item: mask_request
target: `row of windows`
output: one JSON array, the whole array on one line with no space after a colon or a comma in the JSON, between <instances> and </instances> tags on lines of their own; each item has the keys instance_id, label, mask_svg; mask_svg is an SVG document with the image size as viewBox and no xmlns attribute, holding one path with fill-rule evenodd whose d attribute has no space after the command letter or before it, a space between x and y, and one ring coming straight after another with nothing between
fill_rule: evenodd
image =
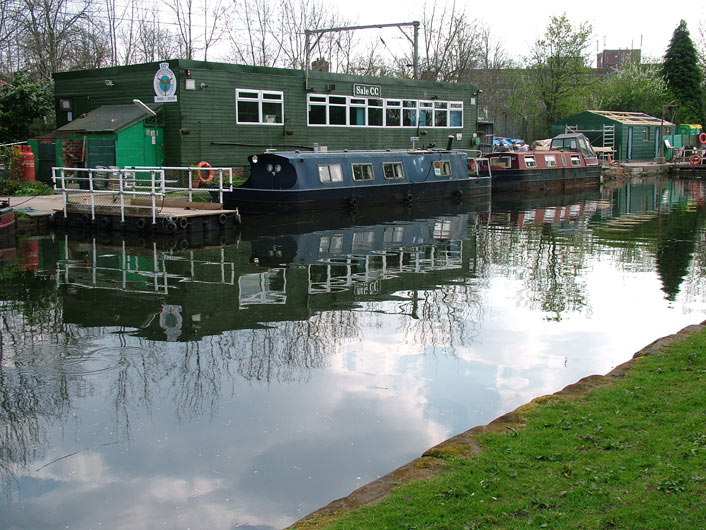
<instances>
[{"instance_id":1,"label":"row of windows","mask_svg":"<svg viewBox=\"0 0 706 530\"><path fill-rule=\"evenodd\" d=\"M494 166L506 168L511 168L512 164L512 157L508 156L493 158L492 163ZM556 155L536 155L537 156L543 156L546 167L557 167L557 162ZM537 167L535 155L526 155L525 154L524 159L526 167ZM570 161L572 166L581 166L581 157L577 154L570 154ZM566 167L567 163L566 159L566 155L562 154L562 166Z\"/></svg>"},{"instance_id":2,"label":"row of windows","mask_svg":"<svg viewBox=\"0 0 706 530\"><path fill-rule=\"evenodd\" d=\"M342 166L339 162L334 164L324 164L318 165L319 178L322 183L343 182ZM374 179L375 175L373 165L368 163L352 163L351 168L354 181L369 181ZM402 162L389 162L387 163L382 163L383 174L384 178L388 180L401 179L405 176ZM451 176L452 173L450 161L446 160L433 161L434 173L437 176Z\"/></svg>"},{"instance_id":3,"label":"row of windows","mask_svg":"<svg viewBox=\"0 0 706 530\"><path fill-rule=\"evenodd\" d=\"M463 128L463 102L443 101L404 100L311 94L308 97L308 125L314 126L425 127ZM236 89L236 124L282 125L284 121L284 99L283 92L262 90Z\"/></svg>"},{"instance_id":4,"label":"row of windows","mask_svg":"<svg viewBox=\"0 0 706 530\"><path fill-rule=\"evenodd\" d=\"M312 94L308 95L308 126L345 126L354 127L358 126L379 127L432 127L459 128L463 127L463 102L445 101L402 100L331 95Z\"/></svg>"}]
</instances>

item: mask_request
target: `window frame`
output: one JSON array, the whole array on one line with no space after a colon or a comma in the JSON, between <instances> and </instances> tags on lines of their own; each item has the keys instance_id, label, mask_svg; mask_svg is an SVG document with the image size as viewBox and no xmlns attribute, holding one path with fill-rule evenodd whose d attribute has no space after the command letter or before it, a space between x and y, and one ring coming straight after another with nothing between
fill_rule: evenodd
<instances>
[{"instance_id":1,"label":"window frame","mask_svg":"<svg viewBox=\"0 0 706 530\"><path fill-rule=\"evenodd\" d=\"M389 162L382 162L383 172L383 176L385 180L396 180L405 178L404 166L401 161L393 161ZM394 176L387 176L386 167L393 167L393 172ZM401 175L397 175L397 171L394 170L394 169L398 167L401 169Z\"/></svg>"},{"instance_id":2,"label":"window frame","mask_svg":"<svg viewBox=\"0 0 706 530\"><path fill-rule=\"evenodd\" d=\"M362 98L358 96L348 96L337 94L328 94L312 93L307 95L307 127L334 127L407 128L464 129L464 102L456 100L433 100L394 98ZM312 114L314 110L325 123L312 123ZM361 110L364 117L364 123L360 123L353 115ZM334 115L339 117L339 123L332 123L332 108L336 111ZM420 124L419 120L423 114L429 119L425 124ZM342 118L341 109L345 109L345 124ZM244 122L251 125L255 122ZM438 124L445 121L443 125Z\"/></svg>"},{"instance_id":3,"label":"window frame","mask_svg":"<svg viewBox=\"0 0 706 530\"><path fill-rule=\"evenodd\" d=\"M285 122L285 116L284 93L283 91L259 89L239 88L235 88L235 103L236 125L253 125L282 126ZM241 121L240 117L241 113L239 106L240 102L251 103L256 103L258 110L258 121ZM269 122L265 121L265 115L263 109L263 104L279 104L280 110L280 121ZM242 93L251 94L256 94L258 97L243 97ZM267 95L280 97L275 99L271 98L266 98Z\"/></svg>"},{"instance_id":4,"label":"window frame","mask_svg":"<svg viewBox=\"0 0 706 530\"><path fill-rule=\"evenodd\" d=\"M331 184L343 182L342 163L330 163L328 164L318 164L317 166L319 177L320 182L327 184ZM324 174L321 173L324 168L326 171L326 179L324 178ZM336 169L336 171L331 171L332 168Z\"/></svg>"},{"instance_id":5,"label":"window frame","mask_svg":"<svg viewBox=\"0 0 706 530\"><path fill-rule=\"evenodd\" d=\"M433 161L434 175L438 177L446 177L453 176L453 173L451 164L450 159L441 159Z\"/></svg>"},{"instance_id":6,"label":"window frame","mask_svg":"<svg viewBox=\"0 0 706 530\"><path fill-rule=\"evenodd\" d=\"M351 163L351 172L354 182L360 182L373 181L375 178L374 168L372 163ZM356 168L365 168L369 169L369 175L363 175L363 178L356 178ZM365 170L363 173L367 173Z\"/></svg>"}]
</instances>

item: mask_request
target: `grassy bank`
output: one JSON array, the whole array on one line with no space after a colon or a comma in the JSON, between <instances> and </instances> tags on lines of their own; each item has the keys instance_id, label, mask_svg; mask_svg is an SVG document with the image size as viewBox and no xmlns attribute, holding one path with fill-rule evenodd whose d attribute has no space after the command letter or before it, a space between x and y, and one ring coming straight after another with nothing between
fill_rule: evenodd
<instances>
[{"instance_id":1,"label":"grassy bank","mask_svg":"<svg viewBox=\"0 0 706 530\"><path fill-rule=\"evenodd\" d=\"M642 351L632 360L604 377L591 376L555 395L542 397L484 427L475 428L432 449L404 468L292 526L298 529L423 529L526 528L706 528L706 326L694 327L682 331L676 338L659 341ZM432 476L402 484L406 477ZM384 496L383 500L372 505L356 506Z\"/></svg>"}]
</instances>

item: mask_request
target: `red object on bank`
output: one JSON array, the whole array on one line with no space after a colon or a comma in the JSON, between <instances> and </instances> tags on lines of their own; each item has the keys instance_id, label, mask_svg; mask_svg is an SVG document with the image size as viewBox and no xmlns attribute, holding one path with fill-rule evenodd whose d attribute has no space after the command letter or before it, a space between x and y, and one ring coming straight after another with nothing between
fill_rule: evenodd
<instances>
[{"instance_id":1,"label":"red object on bank","mask_svg":"<svg viewBox=\"0 0 706 530\"><path fill-rule=\"evenodd\" d=\"M14 170L16 176L25 180L35 181L35 158L30 145L19 145L15 147L17 161Z\"/></svg>"}]
</instances>

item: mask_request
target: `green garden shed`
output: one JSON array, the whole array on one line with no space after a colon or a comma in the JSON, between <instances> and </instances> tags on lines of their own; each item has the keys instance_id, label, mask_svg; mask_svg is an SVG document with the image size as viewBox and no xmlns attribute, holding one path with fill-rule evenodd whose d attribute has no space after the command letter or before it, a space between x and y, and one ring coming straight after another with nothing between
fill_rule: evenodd
<instances>
[{"instance_id":1,"label":"green garden shed","mask_svg":"<svg viewBox=\"0 0 706 530\"><path fill-rule=\"evenodd\" d=\"M595 147L605 147L613 149L613 158L619 161L642 160L653 160L659 157L660 139L676 133L676 126L672 123L643 113L635 112L587 110L554 123L551 128L552 136L569 131L581 132L587 136Z\"/></svg>"},{"instance_id":2,"label":"green garden shed","mask_svg":"<svg viewBox=\"0 0 706 530\"><path fill-rule=\"evenodd\" d=\"M85 167L89 168L102 167L148 166L163 165L164 159L164 140L162 104L154 104L143 106L132 104L123 105L105 105L92 110L65 124L54 132L55 148L60 165L70 167Z\"/></svg>"}]
</instances>

